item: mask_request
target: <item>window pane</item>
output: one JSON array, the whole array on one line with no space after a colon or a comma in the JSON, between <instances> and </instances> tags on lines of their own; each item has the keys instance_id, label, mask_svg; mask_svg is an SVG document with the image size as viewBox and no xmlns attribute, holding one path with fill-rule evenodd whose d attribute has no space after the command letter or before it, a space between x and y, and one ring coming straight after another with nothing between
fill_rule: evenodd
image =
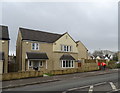
<instances>
[{"instance_id":1,"label":"window pane","mask_svg":"<svg viewBox=\"0 0 120 93\"><path fill-rule=\"evenodd\" d=\"M71 67L71 61L69 61L69 67Z\"/></svg>"},{"instance_id":2,"label":"window pane","mask_svg":"<svg viewBox=\"0 0 120 93\"><path fill-rule=\"evenodd\" d=\"M34 51L35 47L35 43L32 43L32 48Z\"/></svg>"},{"instance_id":3,"label":"window pane","mask_svg":"<svg viewBox=\"0 0 120 93\"><path fill-rule=\"evenodd\" d=\"M70 67L73 67L73 62L72 60L71 63L72 66Z\"/></svg>"},{"instance_id":4,"label":"window pane","mask_svg":"<svg viewBox=\"0 0 120 93\"><path fill-rule=\"evenodd\" d=\"M70 61L66 60L66 67L68 67L69 63L68 62Z\"/></svg>"},{"instance_id":5,"label":"window pane","mask_svg":"<svg viewBox=\"0 0 120 93\"><path fill-rule=\"evenodd\" d=\"M72 51L72 47L70 45L70 51Z\"/></svg>"},{"instance_id":6,"label":"window pane","mask_svg":"<svg viewBox=\"0 0 120 93\"><path fill-rule=\"evenodd\" d=\"M41 65L39 66L43 66L43 62L41 60L39 64Z\"/></svg>"},{"instance_id":7,"label":"window pane","mask_svg":"<svg viewBox=\"0 0 120 93\"><path fill-rule=\"evenodd\" d=\"M61 61L63 62L63 67L67 67L65 65L65 61Z\"/></svg>"},{"instance_id":8,"label":"window pane","mask_svg":"<svg viewBox=\"0 0 120 93\"><path fill-rule=\"evenodd\" d=\"M66 46L64 46L64 51L66 51Z\"/></svg>"},{"instance_id":9,"label":"window pane","mask_svg":"<svg viewBox=\"0 0 120 93\"><path fill-rule=\"evenodd\" d=\"M29 66L32 66L32 62L30 60L29 62Z\"/></svg>"},{"instance_id":10,"label":"window pane","mask_svg":"<svg viewBox=\"0 0 120 93\"><path fill-rule=\"evenodd\" d=\"M39 44L37 42L36 44L36 50L40 49L39 48Z\"/></svg>"},{"instance_id":11,"label":"window pane","mask_svg":"<svg viewBox=\"0 0 120 93\"><path fill-rule=\"evenodd\" d=\"M67 51L69 51L69 46L65 46L67 47Z\"/></svg>"}]
</instances>

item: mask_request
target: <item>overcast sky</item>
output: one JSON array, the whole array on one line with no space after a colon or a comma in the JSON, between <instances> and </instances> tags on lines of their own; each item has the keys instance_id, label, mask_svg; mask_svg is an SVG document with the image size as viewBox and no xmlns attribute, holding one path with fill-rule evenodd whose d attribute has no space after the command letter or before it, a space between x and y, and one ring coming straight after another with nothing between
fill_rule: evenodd
<instances>
[{"instance_id":1,"label":"overcast sky","mask_svg":"<svg viewBox=\"0 0 120 93\"><path fill-rule=\"evenodd\" d=\"M117 45L118 39L118 3L112 2L106 2L102 1L104 2L73 2L43 2L16 2L2 3L2 23L0 24L6 25L9 27L10 39L10 53L16 52L15 51L16 45L16 41L19 27L23 27L38 30L56 33L60 33L61 34L67 32L73 37L73 39L82 41L84 45L88 48L89 51L92 51L100 49L116 51L118 50L118 43Z\"/></svg>"}]
</instances>

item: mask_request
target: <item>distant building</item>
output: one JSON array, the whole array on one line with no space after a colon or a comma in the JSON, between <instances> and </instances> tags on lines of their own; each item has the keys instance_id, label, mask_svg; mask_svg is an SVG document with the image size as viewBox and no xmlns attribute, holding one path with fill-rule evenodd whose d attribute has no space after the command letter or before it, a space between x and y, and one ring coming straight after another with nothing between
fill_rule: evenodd
<instances>
[{"instance_id":1,"label":"distant building","mask_svg":"<svg viewBox=\"0 0 120 93\"><path fill-rule=\"evenodd\" d=\"M97 59L103 59L104 61L104 59L108 61L113 60L113 57L115 54L116 53L108 50L101 50L99 51L94 51L94 52L91 56L92 58Z\"/></svg>"}]
</instances>

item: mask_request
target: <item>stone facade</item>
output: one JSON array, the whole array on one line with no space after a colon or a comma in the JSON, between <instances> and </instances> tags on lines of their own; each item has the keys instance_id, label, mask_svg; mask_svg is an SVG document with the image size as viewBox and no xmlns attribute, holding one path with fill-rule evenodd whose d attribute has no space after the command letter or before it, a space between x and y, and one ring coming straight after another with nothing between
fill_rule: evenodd
<instances>
[{"instance_id":1,"label":"stone facade","mask_svg":"<svg viewBox=\"0 0 120 93\"><path fill-rule=\"evenodd\" d=\"M17 45L16 48L16 57L18 64L18 69L19 67L18 71L30 71L35 69L29 67L30 65L35 63L35 58L34 61L33 59L31 64L29 64L30 62L29 63L30 59L28 62L28 58L26 54L27 52L40 53L46 53L49 59L47 60L43 60L43 65L41 68L39 65L38 69L39 71L54 70L62 70L69 69L78 68L78 63L76 62L79 58L79 60L82 58L86 59L88 55L87 50L84 45L78 42L77 44L68 33L66 33L62 35L61 36L61 37L54 42L51 43L38 41L32 40L23 40L21 31L19 31L17 40L16 45ZM63 54L64 56L64 54L72 56L75 60L73 60L73 63L68 62L70 65L71 66L71 63L73 67L64 67L63 69L62 65L63 65L60 59ZM37 43L39 46L38 50L34 50L32 49L32 45L33 43ZM63 51L61 50L61 46L63 46L66 48L69 47L71 51ZM67 46L64 46L65 44ZM34 30L33 33L34 35Z\"/></svg>"}]
</instances>

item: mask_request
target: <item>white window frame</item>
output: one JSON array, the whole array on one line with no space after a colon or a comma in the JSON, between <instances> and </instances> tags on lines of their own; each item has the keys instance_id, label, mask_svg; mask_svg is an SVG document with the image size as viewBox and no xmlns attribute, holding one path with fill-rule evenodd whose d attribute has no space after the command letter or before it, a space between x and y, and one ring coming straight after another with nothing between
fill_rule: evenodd
<instances>
[{"instance_id":1,"label":"white window frame","mask_svg":"<svg viewBox=\"0 0 120 93\"><path fill-rule=\"evenodd\" d=\"M36 50L39 50L39 43L36 43Z\"/></svg>"},{"instance_id":2,"label":"white window frame","mask_svg":"<svg viewBox=\"0 0 120 93\"><path fill-rule=\"evenodd\" d=\"M62 68L75 68L74 67L74 60L61 60L61 62L62 66L61 64ZM65 64L65 67L64 66L63 64ZM66 63L63 63L64 62Z\"/></svg>"},{"instance_id":3,"label":"white window frame","mask_svg":"<svg viewBox=\"0 0 120 93\"><path fill-rule=\"evenodd\" d=\"M61 48L60 50L64 52L72 52L72 46L70 45L61 45L60 44Z\"/></svg>"},{"instance_id":4,"label":"white window frame","mask_svg":"<svg viewBox=\"0 0 120 93\"><path fill-rule=\"evenodd\" d=\"M31 43L31 49L34 50L39 50L39 46L40 48L39 43L32 43ZM33 49L33 44L34 44L34 48ZM38 48L37 49L37 47L38 47Z\"/></svg>"},{"instance_id":5,"label":"white window frame","mask_svg":"<svg viewBox=\"0 0 120 93\"><path fill-rule=\"evenodd\" d=\"M63 45L63 51L66 52L67 48L66 49L66 45Z\"/></svg>"}]
</instances>

